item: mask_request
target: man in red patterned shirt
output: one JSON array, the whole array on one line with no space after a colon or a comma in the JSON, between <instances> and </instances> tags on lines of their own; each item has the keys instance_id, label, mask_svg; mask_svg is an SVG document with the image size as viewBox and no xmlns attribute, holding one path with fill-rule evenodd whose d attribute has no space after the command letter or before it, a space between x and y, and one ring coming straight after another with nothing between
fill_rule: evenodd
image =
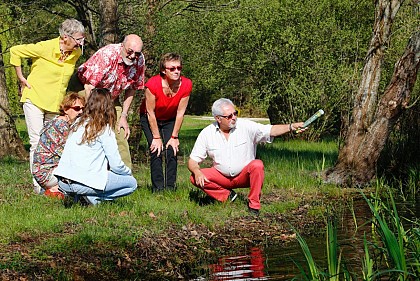
<instances>
[{"instance_id":1,"label":"man in red patterned shirt","mask_svg":"<svg viewBox=\"0 0 420 281\"><path fill-rule=\"evenodd\" d=\"M142 51L143 43L139 35L131 34L126 36L123 42L118 44L110 44L100 49L88 60L78 68L78 76L81 82L83 83L87 98L90 92L94 88L105 88L109 90L114 101L118 119L116 131L116 137L122 160L127 166L131 168L131 158L128 143L128 139L130 132L127 119L129 108L132 102L135 92L144 88L145 60ZM125 92L122 107L119 99L120 93ZM123 127L123 131L119 130Z\"/></svg>"}]
</instances>

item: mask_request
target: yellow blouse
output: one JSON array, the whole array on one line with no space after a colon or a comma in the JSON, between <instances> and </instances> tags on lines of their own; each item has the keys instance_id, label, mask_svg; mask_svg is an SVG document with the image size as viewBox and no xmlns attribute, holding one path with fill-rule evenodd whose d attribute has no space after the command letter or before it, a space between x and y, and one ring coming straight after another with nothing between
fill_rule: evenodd
<instances>
[{"instance_id":1,"label":"yellow blouse","mask_svg":"<svg viewBox=\"0 0 420 281\"><path fill-rule=\"evenodd\" d=\"M10 63L15 66L21 66L21 58L32 58L32 64L30 73L27 78L30 88L25 87L22 93L21 102L24 102L28 99L35 105L42 109L52 112L58 112L60 104L65 94L70 78L73 74L76 62L81 55L81 49L74 50L63 62L59 62L60 55L59 38L39 42L35 44L27 44L14 46L10 50Z\"/></svg>"}]
</instances>

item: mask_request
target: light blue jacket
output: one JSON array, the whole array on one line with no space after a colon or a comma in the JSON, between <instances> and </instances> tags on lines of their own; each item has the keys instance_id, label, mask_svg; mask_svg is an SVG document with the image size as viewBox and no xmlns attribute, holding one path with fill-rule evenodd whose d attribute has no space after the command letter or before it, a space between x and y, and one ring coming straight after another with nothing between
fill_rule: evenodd
<instances>
[{"instance_id":1,"label":"light blue jacket","mask_svg":"<svg viewBox=\"0 0 420 281\"><path fill-rule=\"evenodd\" d=\"M80 145L85 128L84 126L80 126L76 132L71 132L66 143L60 160L58 166L54 172L55 175L63 177L78 182L95 189L104 190L108 179L108 169L117 174L124 175L131 175L131 170L122 162L115 137L115 133L107 126L103 133L91 144L84 143Z\"/></svg>"}]
</instances>

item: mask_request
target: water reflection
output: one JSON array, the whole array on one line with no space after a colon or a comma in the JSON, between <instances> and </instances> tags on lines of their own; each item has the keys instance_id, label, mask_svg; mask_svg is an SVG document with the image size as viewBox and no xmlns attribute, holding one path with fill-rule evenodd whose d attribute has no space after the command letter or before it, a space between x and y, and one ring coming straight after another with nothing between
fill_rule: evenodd
<instances>
[{"instance_id":1,"label":"water reflection","mask_svg":"<svg viewBox=\"0 0 420 281\"><path fill-rule=\"evenodd\" d=\"M290 280L298 274L299 270L295 263L305 266L305 260L300 247L296 240L285 245L266 248L258 247L252 247L248 254L244 254L236 256L227 256L219 258L217 263L206 266L207 275L194 279L194 281L219 281L224 280L234 281L270 280ZM321 252L320 241L315 238L310 238L311 251L316 252ZM324 253L320 253L316 258L324 260ZM313 245L317 248L312 248Z\"/></svg>"},{"instance_id":2,"label":"water reflection","mask_svg":"<svg viewBox=\"0 0 420 281\"><path fill-rule=\"evenodd\" d=\"M237 256L233 257L224 257L220 258L216 264L212 264L208 266L209 270L209 276L204 279L195 279L198 280L221 281L222 280L250 280L248 281L257 280L269 280L265 277L264 266L265 258L263 252L260 248L255 247L250 249L250 253L246 255Z\"/></svg>"},{"instance_id":3,"label":"water reflection","mask_svg":"<svg viewBox=\"0 0 420 281\"><path fill-rule=\"evenodd\" d=\"M245 254L241 253L234 256L219 258L217 263L206 266L208 274L195 280L217 281L220 280L290 280L297 276L300 272L296 264L306 267L306 261L301 249L297 241L292 241L285 244L273 246L265 248L255 247ZM369 241L371 237L371 226L370 222L372 214L367 204L364 200L354 201L350 206L344 207L338 215L337 229L339 242L343 260L349 270L360 277L361 271L361 258L364 254L363 243L363 236L366 235ZM322 268L326 268L326 245L325 232L318 236L304 237L315 261ZM397 205L398 207L400 216L405 218L414 219L419 216L419 203L417 199L415 202L406 202Z\"/></svg>"}]
</instances>

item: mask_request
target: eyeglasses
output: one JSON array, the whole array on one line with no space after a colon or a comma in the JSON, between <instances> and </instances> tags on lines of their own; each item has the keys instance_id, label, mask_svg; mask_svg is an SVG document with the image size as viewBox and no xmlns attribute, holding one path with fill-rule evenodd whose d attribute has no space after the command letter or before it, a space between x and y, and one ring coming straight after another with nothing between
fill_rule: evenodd
<instances>
[{"instance_id":1,"label":"eyeglasses","mask_svg":"<svg viewBox=\"0 0 420 281\"><path fill-rule=\"evenodd\" d=\"M75 41L78 45L82 45L83 47L84 43L85 38L83 37L79 38L75 38L71 35L67 35L74 40L75 40Z\"/></svg>"},{"instance_id":2,"label":"eyeglasses","mask_svg":"<svg viewBox=\"0 0 420 281\"><path fill-rule=\"evenodd\" d=\"M69 107L76 111L80 111L85 107L79 106L73 106Z\"/></svg>"},{"instance_id":3,"label":"eyeglasses","mask_svg":"<svg viewBox=\"0 0 420 281\"><path fill-rule=\"evenodd\" d=\"M224 118L228 120L231 120L234 116L238 116L238 111L236 111L232 113L231 114L226 116L220 115L219 116Z\"/></svg>"},{"instance_id":4,"label":"eyeglasses","mask_svg":"<svg viewBox=\"0 0 420 281\"><path fill-rule=\"evenodd\" d=\"M164 68L170 71L170 72L174 72L176 70L181 71L183 67L182 66L179 66L175 67L166 67Z\"/></svg>"},{"instance_id":5,"label":"eyeglasses","mask_svg":"<svg viewBox=\"0 0 420 281\"><path fill-rule=\"evenodd\" d=\"M135 57L138 58L141 56L141 52L135 52L134 50L130 49L125 49L125 45L124 48L126 52L127 56L131 56L133 53Z\"/></svg>"}]
</instances>

